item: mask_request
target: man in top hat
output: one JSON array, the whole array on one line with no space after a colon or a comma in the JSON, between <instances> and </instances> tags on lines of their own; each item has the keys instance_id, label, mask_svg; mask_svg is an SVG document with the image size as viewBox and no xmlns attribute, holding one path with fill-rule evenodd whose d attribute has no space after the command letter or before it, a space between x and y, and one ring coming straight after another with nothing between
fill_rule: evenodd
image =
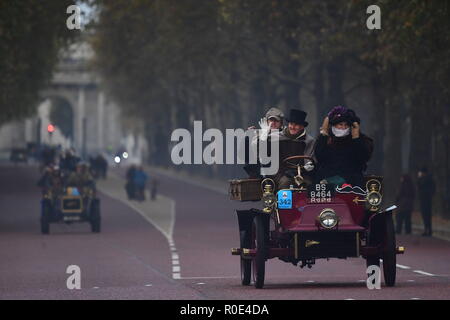
<instances>
[{"instance_id":1,"label":"man in top hat","mask_svg":"<svg viewBox=\"0 0 450 320\"><path fill-rule=\"evenodd\" d=\"M308 126L308 122L306 121L307 113L301 110L295 109L291 109L287 118L288 125L283 130L280 136L280 159L279 157L280 165L280 169L275 178L279 189L288 188L292 185L294 185L294 177L298 172L294 169L287 168L283 165L282 161L288 157L292 156L303 155L312 157L314 148L315 139L307 133L306 128ZM307 161L304 165L305 170L309 172L314 169L313 164Z\"/></svg>"}]
</instances>

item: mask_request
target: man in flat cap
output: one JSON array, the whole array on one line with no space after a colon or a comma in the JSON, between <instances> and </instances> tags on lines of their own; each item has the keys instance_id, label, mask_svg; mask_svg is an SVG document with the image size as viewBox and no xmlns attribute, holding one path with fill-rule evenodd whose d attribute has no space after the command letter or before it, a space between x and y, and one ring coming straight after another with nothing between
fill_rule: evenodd
<instances>
[{"instance_id":1,"label":"man in flat cap","mask_svg":"<svg viewBox=\"0 0 450 320\"><path fill-rule=\"evenodd\" d=\"M271 107L266 113L265 115L259 122L260 129L257 134L251 142L255 148L254 150L259 150L259 141L268 141L272 138L278 138L281 133L283 129L284 114L279 108ZM255 178L260 177L261 164L259 162L256 164L246 164L243 169L248 173L250 177ZM249 129L256 129L255 125L248 128ZM247 145L245 150L250 150L249 146Z\"/></svg>"}]
</instances>

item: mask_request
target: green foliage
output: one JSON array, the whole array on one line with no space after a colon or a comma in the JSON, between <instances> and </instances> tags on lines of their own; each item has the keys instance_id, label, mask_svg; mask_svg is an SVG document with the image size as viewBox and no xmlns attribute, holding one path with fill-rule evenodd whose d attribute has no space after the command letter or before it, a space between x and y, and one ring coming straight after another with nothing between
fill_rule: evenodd
<instances>
[{"instance_id":1,"label":"green foliage","mask_svg":"<svg viewBox=\"0 0 450 320\"><path fill-rule=\"evenodd\" d=\"M448 177L450 169L443 159L448 159L448 148L441 147L449 141L450 105L449 85L450 37L449 2L417 0L382 0L375 2L368 0L303 1L293 0L94 0L99 9L99 21L94 27L96 32L94 44L97 54L97 64L110 91L130 115L148 120L147 133L153 152L152 158L164 163L170 131L178 127L189 127L194 119L202 119L206 125L219 128L244 127L255 123L268 107L275 105L285 110L296 106L316 113L316 123L310 126L316 129L332 105L349 103L363 119L364 130L376 138L376 158L373 162L378 172L383 169L388 182L395 186L402 169L401 143L408 140L405 135L407 121L411 124L409 168L411 172L424 163L432 163L436 171ZM367 7L375 3L381 8L382 30L366 29ZM441 194L450 192L450 186L440 185Z\"/></svg>"},{"instance_id":2,"label":"green foliage","mask_svg":"<svg viewBox=\"0 0 450 320\"><path fill-rule=\"evenodd\" d=\"M47 1L33 0L24 0L18 1L0 0L0 120L0 124L9 121L22 118L31 115L35 110L38 100L38 91L44 87L51 77L53 68L57 61L59 49L75 36L77 32L68 30L66 26L66 8L74 2L70 0Z\"/></svg>"}]
</instances>

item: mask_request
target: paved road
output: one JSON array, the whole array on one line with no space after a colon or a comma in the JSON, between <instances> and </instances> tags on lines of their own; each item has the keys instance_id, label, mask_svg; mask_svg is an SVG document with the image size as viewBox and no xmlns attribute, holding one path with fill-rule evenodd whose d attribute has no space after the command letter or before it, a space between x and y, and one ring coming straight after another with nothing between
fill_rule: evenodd
<instances>
[{"instance_id":1,"label":"paved road","mask_svg":"<svg viewBox=\"0 0 450 320\"><path fill-rule=\"evenodd\" d=\"M38 175L36 168L0 166L0 299L258 299L450 299L450 243L441 240L416 236L398 237L398 244L406 246L407 254L398 257L398 282L395 288L384 287L380 290L368 290L365 284L365 261L361 259L318 261L312 269L302 269L278 260L270 260L267 265L265 289L261 290L241 286L239 278L239 258L230 255L230 248L238 245L237 222L232 210L245 205L230 201L222 193L180 180L156 174L161 183L160 190L162 195L157 202L129 203L120 192L120 180L111 179L102 186L106 194L101 193L103 226L101 234L91 234L88 224L52 225L51 235L40 235L38 219L40 194L35 185ZM82 273L82 290L67 290L66 285L66 268L70 265L79 265ZM167 210L165 215L163 203L169 203ZM112 192L117 185L117 193Z\"/></svg>"}]
</instances>

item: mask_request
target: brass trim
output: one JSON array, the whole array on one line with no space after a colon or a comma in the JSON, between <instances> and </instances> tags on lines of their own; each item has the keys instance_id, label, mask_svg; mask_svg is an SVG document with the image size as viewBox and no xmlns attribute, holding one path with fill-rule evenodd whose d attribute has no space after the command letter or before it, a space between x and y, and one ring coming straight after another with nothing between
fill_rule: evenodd
<instances>
[{"instance_id":1,"label":"brass trim","mask_svg":"<svg viewBox=\"0 0 450 320\"><path fill-rule=\"evenodd\" d=\"M369 192L376 191L381 193L381 188L382 186L380 181L376 179L371 179L366 182L366 190ZM373 187L371 185L372 185L375 184L377 185L377 188ZM372 187L369 190L369 186L370 186Z\"/></svg>"},{"instance_id":2,"label":"brass trim","mask_svg":"<svg viewBox=\"0 0 450 320\"><path fill-rule=\"evenodd\" d=\"M261 188L263 193L265 192L265 188L264 186L265 182L270 182L273 184L269 187L271 187L271 190L275 189L276 184L275 183L273 179L269 178L266 178L262 180L260 186L261 184Z\"/></svg>"},{"instance_id":3,"label":"brass trim","mask_svg":"<svg viewBox=\"0 0 450 320\"><path fill-rule=\"evenodd\" d=\"M319 241L311 240L306 240L305 242L305 246L306 248L311 247L311 246L320 244L320 242Z\"/></svg>"},{"instance_id":4,"label":"brass trim","mask_svg":"<svg viewBox=\"0 0 450 320\"><path fill-rule=\"evenodd\" d=\"M354 202L356 204L358 204L360 202L365 202L368 200L364 199L360 199L357 197L356 197L351 201Z\"/></svg>"},{"instance_id":5,"label":"brass trim","mask_svg":"<svg viewBox=\"0 0 450 320\"><path fill-rule=\"evenodd\" d=\"M334 209L330 208L324 208L320 213L317 218L319 222L319 223L323 228L327 229L331 229L337 226L339 222L340 218L339 217L335 211ZM330 211L334 213L336 217L336 223L332 226L331 227L325 226L321 223L321 217L326 211Z\"/></svg>"},{"instance_id":6,"label":"brass trim","mask_svg":"<svg viewBox=\"0 0 450 320\"><path fill-rule=\"evenodd\" d=\"M84 211L83 204L83 198L80 196L62 196L61 199L61 212L64 213L81 213ZM64 209L64 200L66 200L67 199L79 199L80 201L80 209L70 210Z\"/></svg>"}]
</instances>

